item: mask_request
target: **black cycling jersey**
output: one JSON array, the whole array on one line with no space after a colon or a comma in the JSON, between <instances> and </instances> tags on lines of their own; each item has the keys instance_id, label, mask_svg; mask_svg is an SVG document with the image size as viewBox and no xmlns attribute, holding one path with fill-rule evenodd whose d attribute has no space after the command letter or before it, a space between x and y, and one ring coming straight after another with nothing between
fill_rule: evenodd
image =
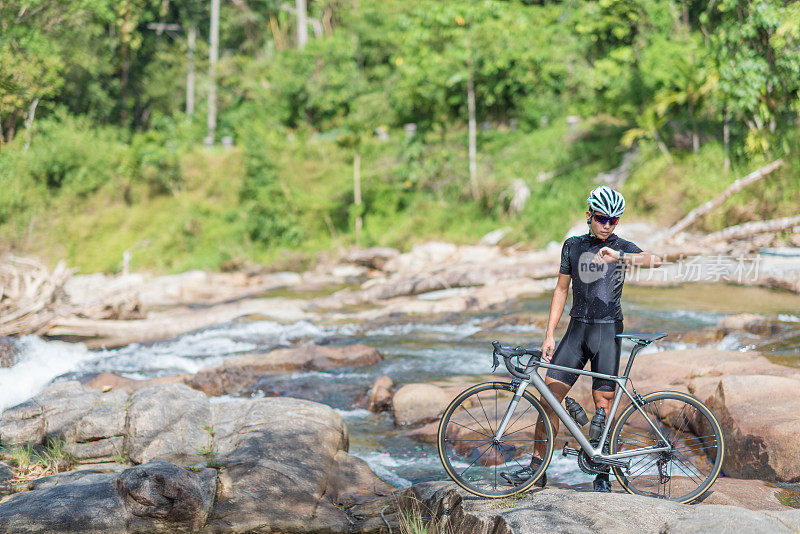
<instances>
[{"instance_id":1,"label":"black cycling jersey","mask_svg":"<svg viewBox=\"0 0 800 534\"><path fill-rule=\"evenodd\" d=\"M563 243L559 273L572 276L573 303L570 312L571 318L588 323L612 323L623 320L620 301L625 272L624 266L618 260L607 264L593 263L593 258L602 247L607 246L615 250L621 250L627 253L643 252L636 244L618 237L614 232L604 241L588 233L584 235L570 237Z\"/></svg>"}]
</instances>

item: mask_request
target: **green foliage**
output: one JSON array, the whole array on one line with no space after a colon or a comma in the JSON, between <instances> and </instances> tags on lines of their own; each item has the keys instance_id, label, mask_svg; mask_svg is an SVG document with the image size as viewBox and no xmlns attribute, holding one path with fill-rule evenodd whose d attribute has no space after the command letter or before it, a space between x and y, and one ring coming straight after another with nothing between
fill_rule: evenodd
<instances>
[{"instance_id":1,"label":"green foliage","mask_svg":"<svg viewBox=\"0 0 800 534\"><path fill-rule=\"evenodd\" d=\"M636 145L641 155L623 191L640 214L674 219L770 158L785 157L788 167L730 200L698 225L712 230L738 221L791 214L799 185L791 178L800 158L796 123L800 109L800 3L774 0L701 2L666 0L577 0L572 2L389 0L310 2L311 38L303 51L296 48L295 17L279 1L223 3L220 28L221 56L217 71L219 114L217 134L233 136L234 149L203 148L209 5L185 0L69 0L62 2L14 0L0 4L0 234L9 245L54 259L63 257L87 270L117 270L124 252L133 253L133 267L158 269L217 268L226 262L287 260L287 265L306 261L317 249L352 244L355 218L363 217L362 243L408 247L415 239L440 238L467 243L500 226L511 228L510 238L538 245L560 238L583 208L582 201L596 174L619 165L623 150ZM478 199L471 194L467 161L467 86L474 83L478 139ZM198 112L184 116L188 27L199 28L195 58ZM522 213L510 212L511 183L521 179L532 193ZM363 204L354 206L353 167L359 155ZM179 24L182 29L160 33L147 25L153 22ZM565 116L580 116L580 126L568 129ZM407 122L417 126L413 138L402 133ZM731 135L723 145L723 128Z\"/></svg>"},{"instance_id":2,"label":"green foliage","mask_svg":"<svg viewBox=\"0 0 800 534\"><path fill-rule=\"evenodd\" d=\"M30 480L58 473L69 469L75 461L68 451L67 443L61 438L48 439L43 446L39 445L25 444L0 447L0 459L15 468L15 479Z\"/></svg>"}]
</instances>

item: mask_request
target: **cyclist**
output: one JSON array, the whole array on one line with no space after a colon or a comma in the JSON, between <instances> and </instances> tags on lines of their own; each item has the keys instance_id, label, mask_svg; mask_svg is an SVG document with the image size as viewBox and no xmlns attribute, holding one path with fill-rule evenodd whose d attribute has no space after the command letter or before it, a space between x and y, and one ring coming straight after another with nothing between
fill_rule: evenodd
<instances>
[{"instance_id":1,"label":"cyclist","mask_svg":"<svg viewBox=\"0 0 800 534\"><path fill-rule=\"evenodd\" d=\"M581 369L591 360L591 371L606 374L618 375L621 347L620 339L614 336L623 332L623 318L620 301L626 266L657 267L661 265L660 258L641 249L633 243L618 237L613 231L625 209L625 201L621 194L607 186L601 186L591 191L587 199L588 208L586 215L589 230L587 234L568 238L563 245L558 279L551 303L548 324L541 348L544 360L560 366ZM513 484L521 484L530 478L542 462L544 451L544 425L540 420L535 431L535 437L538 441L530 465L512 473L505 472L500 475ZM549 369L544 380L556 398L561 402L578 378L577 374ZM593 378L592 394L596 409L603 408L608 413L612 403L616 385L613 381ZM570 282L572 282L573 301L567 330L556 348L554 338L554 332L565 307ZM607 467L605 472L597 475L593 485L595 491L610 492L610 485ZM558 431L559 421L547 403L542 402L554 425L554 434ZM542 487L546 484L546 473L536 484Z\"/></svg>"}]
</instances>

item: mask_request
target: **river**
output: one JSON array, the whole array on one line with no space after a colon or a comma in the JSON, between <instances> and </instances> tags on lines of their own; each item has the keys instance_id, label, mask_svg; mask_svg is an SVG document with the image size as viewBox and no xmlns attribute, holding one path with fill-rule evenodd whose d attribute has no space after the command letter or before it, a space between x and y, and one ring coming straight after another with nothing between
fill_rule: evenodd
<instances>
[{"instance_id":1,"label":"river","mask_svg":"<svg viewBox=\"0 0 800 534\"><path fill-rule=\"evenodd\" d=\"M517 302L498 312L430 319L402 320L367 325L298 323L285 325L270 321L243 319L168 340L126 346L118 349L90 351L76 345L30 337L21 338L21 357L13 367L0 370L0 410L26 400L53 381L87 378L103 370L134 379L194 372L228 358L308 341L338 345L360 342L378 348L386 358L374 366L338 369L330 372L298 372L262 380L249 391L250 397L289 395L329 404L343 416L350 431L351 453L366 460L375 472L397 487L445 476L434 447L403 437L389 414L374 414L362 408L364 396L377 376L388 374L397 385L445 379L454 375L484 375L490 372L491 353L489 342L497 338L505 344L540 345L544 330L527 324L502 324L501 316L545 315L549 308L549 295ZM780 331L769 338L742 333L725 336L715 347L730 350L758 350L777 363L800 367L800 296L766 289L716 285L691 285L673 288L626 287L623 302L627 331L679 333L714 325L727 314L758 313L780 324ZM574 460L555 455L548 473L551 480L565 484L578 484L592 479L578 470ZM668 338L647 351L694 347ZM631 346L623 346L624 355Z\"/></svg>"}]
</instances>

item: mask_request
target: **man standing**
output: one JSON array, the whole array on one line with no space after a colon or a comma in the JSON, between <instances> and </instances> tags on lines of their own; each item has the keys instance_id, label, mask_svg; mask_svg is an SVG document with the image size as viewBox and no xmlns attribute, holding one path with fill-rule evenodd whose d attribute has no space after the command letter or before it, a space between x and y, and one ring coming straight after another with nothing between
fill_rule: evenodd
<instances>
[{"instance_id":1,"label":"man standing","mask_svg":"<svg viewBox=\"0 0 800 534\"><path fill-rule=\"evenodd\" d=\"M543 359L557 365L581 370L590 360L592 372L618 375L621 347L621 340L615 336L623 332L623 318L620 302L626 266L659 267L662 261L652 254L644 252L632 242L619 238L613 231L625 209L625 201L621 194L605 185L592 190L587 200L588 208L586 215L590 231L586 234L569 238L563 243L558 281L551 303L547 330L541 347ZM522 484L539 468L544 451L544 424L540 421L536 428L537 445L530 465L512 473L500 473L511 484ZM545 378L546 383L556 398L561 402L578 378L577 374L550 369ZM593 377L593 399L597 410L603 408L607 414L612 404L616 383ZM569 325L557 348L555 347L554 332L565 306L571 281L573 296ZM594 491L610 492L608 469L595 477ZM559 420L547 403L542 402L553 423L554 435L558 431ZM543 487L546 483L546 474L537 483Z\"/></svg>"}]
</instances>

